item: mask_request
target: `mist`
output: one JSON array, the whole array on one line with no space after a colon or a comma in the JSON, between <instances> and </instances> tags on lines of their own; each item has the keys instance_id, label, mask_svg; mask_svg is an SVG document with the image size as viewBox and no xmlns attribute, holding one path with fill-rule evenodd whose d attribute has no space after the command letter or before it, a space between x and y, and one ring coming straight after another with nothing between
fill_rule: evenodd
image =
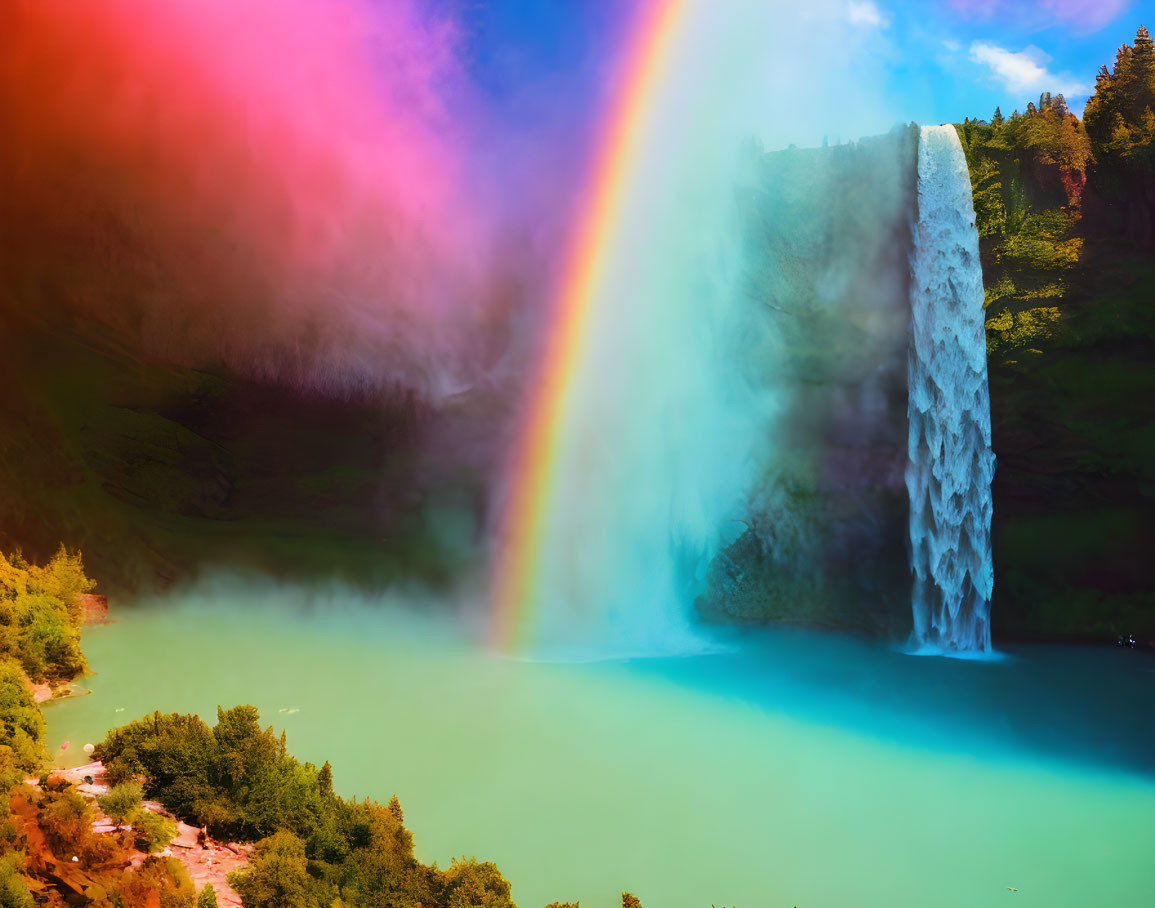
<instances>
[{"instance_id":1,"label":"mist","mask_svg":"<svg viewBox=\"0 0 1155 908\"><path fill-rule=\"evenodd\" d=\"M499 546L488 532L512 483L508 452L534 394L555 300L588 200L607 115L630 63L629 24L644 4L609 2L566 20L567 56L502 63L498 88L480 78L468 8L410 0L94 2L81 7L50 1L9 4L0 15L0 154L2 310L11 325L36 320L83 333L142 360L213 370L333 396L415 393L444 416L413 445L423 464L406 499L436 502L433 533L455 552ZM799 260L822 260L792 291L844 298L864 261L808 240L785 262L779 250L749 244L750 198L759 196L757 216L783 235L799 230L799 214L758 184L763 150L885 131L894 120L876 75L880 35L850 22L841 2L823 0L800 11L783 3L686 4L660 97L641 115L643 135L622 216L601 241L610 252L565 434L554 514L556 564L542 563L565 628L649 601L683 628L717 555L755 522L791 511L776 491L799 463L809 470L826 441L785 361L798 327L772 316L779 299L750 283L753 271L797 272ZM464 462L477 470L465 505L442 505L434 487ZM820 212L836 201L841 185L812 180L804 206ZM777 520L780 537L810 533L793 513ZM652 627L639 609L630 628Z\"/></svg>"},{"instance_id":2,"label":"mist","mask_svg":"<svg viewBox=\"0 0 1155 908\"><path fill-rule=\"evenodd\" d=\"M244 374L340 390L398 380L434 394L455 390L480 369L497 288L493 261L501 235L518 216L510 205L499 218L469 154L491 129L475 112L454 22L408 0L298 0L271 2L101 0L80 5L52 1L6 4L0 19L0 123L6 137L0 165L5 211L6 307L53 306L102 324L147 355L188 364L222 363Z\"/></svg>"},{"instance_id":3,"label":"mist","mask_svg":"<svg viewBox=\"0 0 1155 908\"><path fill-rule=\"evenodd\" d=\"M568 656L682 651L702 646L694 634L695 602L708 588L710 567L722 549L736 540L758 514L772 513L779 539L793 537L787 558L817 569L805 554L822 543L798 538L810 531L785 494L796 473L818 473L827 437L794 419L797 403L829 408L831 404L805 386L822 385L827 395L849 369L833 358L810 357L808 374L791 374L784 364L800 335L799 320L778 318L783 307L816 309L836 324L856 281L876 282L856 246L830 246L820 234L789 259L779 245L750 243L750 220L771 219L782 233L809 228L814 216L836 204L839 181L811 181L800 211L780 204L766 185L762 147L781 146L787 136L812 134L840 118L847 129L885 117L853 52L859 37L849 25L839 30L840 3L823 3L799 16L781 17L774 5L692 3L680 6L650 95L632 112L637 136L612 165L622 188L600 228L579 364L555 405L549 488L542 492L542 524L525 563L509 568L533 577L523 610L532 647ZM804 274L785 301L752 285L752 270L801 269ZM904 199L899 156L875 201L881 212L894 213ZM905 328L900 318L881 327L894 330L884 354L905 349ZM897 304L904 307L901 285L888 283Z\"/></svg>"}]
</instances>

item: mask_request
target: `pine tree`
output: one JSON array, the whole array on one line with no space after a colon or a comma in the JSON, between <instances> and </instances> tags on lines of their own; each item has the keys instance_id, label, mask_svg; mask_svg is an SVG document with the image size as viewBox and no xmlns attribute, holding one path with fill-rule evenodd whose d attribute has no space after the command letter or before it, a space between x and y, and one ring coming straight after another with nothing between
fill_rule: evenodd
<instances>
[{"instance_id":1,"label":"pine tree","mask_svg":"<svg viewBox=\"0 0 1155 908\"><path fill-rule=\"evenodd\" d=\"M997 106L991 119L991 125L995 127L1001 126L1004 122L1004 118L1001 112L1001 108Z\"/></svg>"},{"instance_id":2,"label":"pine tree","mask_svg":"<svg viewBox=\"0 0 1155 908\"><path fill-rule=\"evenodd\" d=\"M393 794L388 803L388 809L395 819L402 824L404 823L404 814L398 798L396 794Z\"/></svg>"},{"instance_id":3,"label":"pine tree","mask_svg":"<svg viewBox=\"0 0 1155 908\"><path fill-rule=\"evenodd\" d=\"M622 891L622 908L642 908L640 899L628 892Z\"/></svg>"},{"instance_id":4,"label":"pine tree","mask_svg":"<svg viewBox=\"0 0 1155 908\"><path fill-rule=\"evenodd\" d=\"M1146 28L1140 25L1135 38L1135 43L1131 56L1131 67L1134 86L1133 112L1139 117L1149 107L1155 105L1155 45Z\"/></svg>"},{"instance_id":5,"label":"pine tree","mask_svg":"<svg viewBox=\"0 0 1155 908\"><path fill-rule=\"evenodd\" d=\"M1155 45L1146 27L1141 24L1137 31L1135 41L1134 52L1137 56L1141 54L1146 55L1155 54Z\"/></svg>"},{"instance_id":6,"label":"pine tree","mask_svg":"<svg viewBox=\"0 0 1155 908\"><path fill-rule=\"evenodd\" d=\"M1155 141L1155 136L1145 127L1151 120L1147 112L1155 109L1155 46L1147 29L1141 25L1136 34L1134 48L1124 43L1118 50L1113 71L1103 66L1098 73L1095 92L1088 101L1084 114L1084 125L1098 152L1125 157Z\"/></svg>"},{"instance_id":7,"label":"pine tree","mask_svg":"<svg viewBox=\"0 0 1155 908\"><path fill-rule=\"evenodd\" d=\"M331 763L327 760L318 772L318 784L321 794L327 797L333 795L333 780Z\"/></svg>"},{"instance_id":8,"label":"pine tree","mask_svg":"<svg viewBox=\"0 0 1155 908\"><path fill-rule=\"evenodd\" d=\"M196 908L218 908L218 902L216 897L214 888L211 883L206 883L197 898L196 904Z\"/></svg>"}]
</instances>

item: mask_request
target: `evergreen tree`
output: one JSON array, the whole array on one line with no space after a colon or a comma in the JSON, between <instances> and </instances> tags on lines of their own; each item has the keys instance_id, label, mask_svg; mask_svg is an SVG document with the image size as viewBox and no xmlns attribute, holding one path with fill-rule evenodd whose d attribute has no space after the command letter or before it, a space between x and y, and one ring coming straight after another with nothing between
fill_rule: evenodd
<instances>
[{"instance_id":1,"label":"evergreen tree","mask_svg":"<svg viewBox=\"0 0 1155 908\"><path fill-rule=\"evenodd\" d=\"M1151 147L1155 142L1155 131L1151 126L1155 117L1155 90L1155 46L1147 29L1141 25L1136 34L1134 48L1124 43L1118 51L1113 72L1104 65L1097 76L1095 92L1088 101L1084 114L1084 123L1098 153L1128 158L1137 153L1151 153Z\"/></svg>"},{"instance_id":2,"label":"evergreen tree","mask_svg":"<svg viewBox=\"0 0 1155 908\"><path fill-rule=\"evenodd\" d=\"M404 824L404 818L403 811L398 798L396 794L393 794L388 803L388 809L397 821L399 823Z\"/></svg>"},{"instance_id":3,"label":"evergreen tree","mask_svg":"<svg viewBox=\"0 0 1155 908\"><path fill-rule=\"evenodd\" d=\"M197 897L196 908L218 908L218 904L214 888L211 883L207 883Z\"/></svg>"},{"instance_id":4,"label":"evergreen tree","mask_svg":"<svg viewBox=\"0 0 1155 908\"><path fill-rule=\"evenodd\" d=\"M994 127L998 127L1004 124L1004 118L1001 112L1001 108L997 106L991 119L991 125Z\"/></svg>"},{"instance_id":5,"label":"evergreen tree","mask_svg":"<svg viewBox=\"0 0 1155 908\"><path fill-rule=\"evenodd\" d=\"M642 906L639 898L628 892L624 891L622 893L622 908L642 908Z\"/></svg>"}]
</instances>

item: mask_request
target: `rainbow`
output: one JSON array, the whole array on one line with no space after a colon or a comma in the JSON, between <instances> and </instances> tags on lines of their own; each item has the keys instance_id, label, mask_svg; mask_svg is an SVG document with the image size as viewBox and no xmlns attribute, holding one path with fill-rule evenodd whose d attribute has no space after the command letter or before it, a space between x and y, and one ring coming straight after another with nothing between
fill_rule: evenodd
<instances>
[{"instance_id":1,"label":"rainbow","mask_svg":"<svg viewBox=\"0 0 1155 908\"><path fill-rule=\"evenodd\" d=\"M539 583L540 550L551 505L563 416L566 412L573 380L586 356L590 322L595 313L600 283L612 250L609 240L624 211L629 183L641 156L645 112L650 108L669 65L674 35L688 5L688 0L644 0L627 47L628 63L620 92L610 111L592 172L592 200L582 217L551 308L545 345L521 431L509 465L511 488L502 517L490 586L491 640L497 648L513 652L524 646Z\"/></svg>"}]
</instances>

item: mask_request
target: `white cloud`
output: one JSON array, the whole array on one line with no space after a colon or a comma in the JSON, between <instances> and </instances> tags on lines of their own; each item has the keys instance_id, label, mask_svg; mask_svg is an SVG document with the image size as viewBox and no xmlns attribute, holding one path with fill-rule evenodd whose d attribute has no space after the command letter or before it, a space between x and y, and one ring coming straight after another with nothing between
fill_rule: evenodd
<instances>
[{"instance_id":1,"label":"white cloud","mask_svg":"<svg viewBox=\"0 0 1155 908\"><path fill-rule=\"evenodd\" d=\"M1069 98L1085 98L1091 94L1092 87L1067 73L1057 74L1048 70L1047 64L1053 59L1038 47L1030 46L1021 51L1014 52L989 42L976 41L970 47L970 59L974 62L989 68L993 77L1000 82L1007 91L1019 95L1032 95L1047 91L1063 94Z\"/></svg>"},{"instance_id":2,"label":"white cloud","mask_svg":"<svg viewBox=\"0 0 1155 908\"><path fill-rule=\"evenodd\" d=\"M887 28L891 22L891 16L883 11L871 0L851 0L847 7L847 17L850 24L858 26L866 26L878 28Z\"/></svg>"},{"instance_id":3,"label":"white cloud","mask_svg":"<svg viewBox=\"0 0 1155 908\"><path fill-rule=\"evenodd\" d=\"M942 42L942 46L952 53L959 51L961 48L960 42L950 39L944 39Z\"/></svg>"}]
</instances>

